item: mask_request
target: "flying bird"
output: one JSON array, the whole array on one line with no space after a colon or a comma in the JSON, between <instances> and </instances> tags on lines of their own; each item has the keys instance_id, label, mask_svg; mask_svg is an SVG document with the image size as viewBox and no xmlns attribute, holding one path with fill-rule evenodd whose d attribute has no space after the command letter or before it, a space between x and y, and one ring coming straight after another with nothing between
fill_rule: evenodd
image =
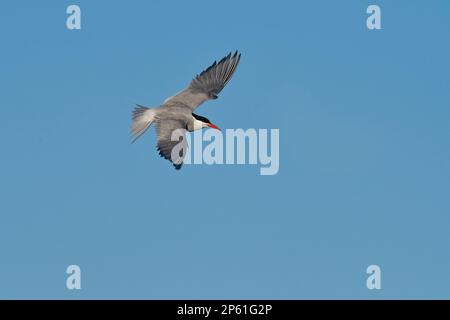
<instances>
[{"instance_id":1,"label":"flying bird","mask_svg":"<svg viewBox=\"0 0 450 320\"><path fill-rule=\"evenodd\" d=\"M237 50L234 54L230 53L218 62L216 61L210 66L195 77L186 88L175 95L166 99L163 104L156 108L149 108L138 104L132 113L132 118L131 133L133 138L133 142L146 132L153 122L155 122L157 138L157 146L160 156L172 162L177 171L182 167L187 148L185 133L186 131L190 132L204 128L211 128L220 130L217 126L211 123L206 117L200 116L194 113L195 109L208 100L217 99L219 94L230 80L240 61L241 55ZM173 139L174 132L179 132L178 136L179 140ZM174 148L178 146L176 150Z\"/></svg>"}]
</instances>

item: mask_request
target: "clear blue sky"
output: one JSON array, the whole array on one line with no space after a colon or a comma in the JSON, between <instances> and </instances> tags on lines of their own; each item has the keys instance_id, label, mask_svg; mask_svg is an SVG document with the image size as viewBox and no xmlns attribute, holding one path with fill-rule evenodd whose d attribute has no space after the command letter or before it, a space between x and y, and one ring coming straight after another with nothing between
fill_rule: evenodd
<instances>
[{"instance_id":1,"label":"clear blue sky","mask_svg":"<svg viewBox=\"0 0 450 320\"><path fill-rule=\"evenodd\" d=\"M227 1L10 1L2 4L0 23L0 196L0 298L268 298L450 298L450 148L449 137L450 111L450 3L446 1ZM157 106L168 96L183 88L194 74L235 48L243 53L237 73L218 99L197 110L223 128L280 128L280 170L277 176L260 176L258 166L186 166L179 172L156 154L154 130L132 146L129 137L130 112L134 103ZM67 265L78 264L82 270L82 290L76 292L65 289ZM66 8L70 4L79 4L82 11L82 30L66 30ZM382 31L369 31L366 27L367 5L379 4L382 11ZM375 263L382 269L382 290L373 292L366 288L366 268Z\"/></svg>"}]
</instances>

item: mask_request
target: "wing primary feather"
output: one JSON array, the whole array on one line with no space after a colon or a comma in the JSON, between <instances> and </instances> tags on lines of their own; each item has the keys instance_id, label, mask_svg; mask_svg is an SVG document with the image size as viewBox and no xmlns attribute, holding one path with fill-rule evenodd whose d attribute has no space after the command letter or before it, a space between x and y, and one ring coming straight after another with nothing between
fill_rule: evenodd
<instances>
[{"instance_id":1,"label":"wing primary feather","mask_svg":"<svg viewBox=\"0 0 450 320\"><path fill-rule=\"evenodd\" d=\"M204 102L210 99L215 99L228 83L231 79L236 70L241 58L241 54L237 51L230 52L224 57L218 61L216 60L208 67L193 78L188 87L174 96L166 100L165 103L169 105L172 103L180 103L186 105L193 111Z\"/></svg>"}]
</instances>

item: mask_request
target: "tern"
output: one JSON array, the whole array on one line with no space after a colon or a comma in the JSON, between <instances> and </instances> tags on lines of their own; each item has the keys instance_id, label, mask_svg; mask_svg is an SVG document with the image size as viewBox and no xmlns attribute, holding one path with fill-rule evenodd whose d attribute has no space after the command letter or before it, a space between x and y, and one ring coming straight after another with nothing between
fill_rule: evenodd
<instances>
[{"instance_id":1,"label":"tern","mask_svg":"<svg viewBox=\"0 0 450 320\"><path fill-rule=\"evenodd\" d=\"M230 53L218 62L216 61L206 69L196 76L194 78L186 88L173 96L166 99L160 107L150 108L138 104L132 113L132 120L131 131L133 142L145 133L152 123L156 123L157 147L160 156L172 162L176 170L181 169L187 146L185 134L186 130L190 132L204 128L220 129L206 118L193 113L197 107L206 101L217 99L219 94L230 80L234 73L240 61L241 55L237 50L234 54ZM181 129L182 133L179 140L173 139L173 132ZM183 143L181 149L177 152L172 152L179 143Z\"/></svg>"}]
</instances>

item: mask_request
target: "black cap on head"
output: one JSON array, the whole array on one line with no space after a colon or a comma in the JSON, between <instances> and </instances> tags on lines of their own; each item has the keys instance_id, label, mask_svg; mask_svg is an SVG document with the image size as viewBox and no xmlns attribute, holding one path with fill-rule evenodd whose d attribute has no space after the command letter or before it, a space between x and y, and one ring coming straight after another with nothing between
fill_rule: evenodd
<instances>
[{"instance_id":1,"label":"black cap on head","mask_svg":"<svg viewBox=\"0 0 450 320\"><path fill-rule=\"evenodd\" d=\"M197 115L193 113L192 112L192 116L196 119L205 123L211 123L210 120L205 117Z\"/></svg>"}]
</instances>

